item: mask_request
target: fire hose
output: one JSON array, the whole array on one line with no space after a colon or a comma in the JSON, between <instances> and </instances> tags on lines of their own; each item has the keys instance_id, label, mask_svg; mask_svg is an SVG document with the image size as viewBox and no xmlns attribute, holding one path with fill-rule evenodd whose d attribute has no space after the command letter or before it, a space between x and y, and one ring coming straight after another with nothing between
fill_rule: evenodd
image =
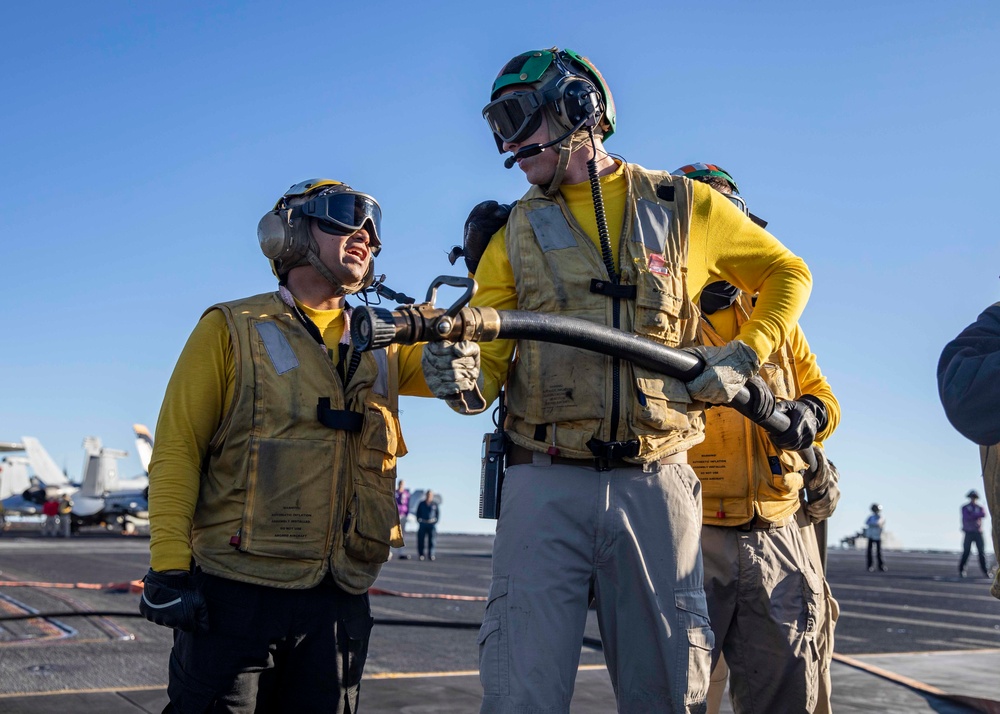
<instances>
[{"instance_id":1,"label":"fire hose","mask_svg":"<svg viewBox=\"0 0 1000 714\"><path fill-rule=\"evenodd\" d=\"M431 283L424 304L404 305L393 311L375 307L354 309L351 325L352 338L357 349L363 351L382 348L392 343L406 344L441 340L486 342L498 339L529 340L566 345L622 359L644 368L687 382L698 376L705 367L704 361L695 354L666 346L633 334L580 319L535 312L466 306L478 287L472 279L452 276L440 276ZM744 386L728 405L772 433L781 434L791 427L787 415L772 409L768 415L760 415L751 405L752 398L749 390ZM465 293L448 309L434 306L437 289L443 285L465 288ZM816 461L810 448L801 454L814 470Z\"/></svg>"},{"instance_id":2,"label":"fire hose","mask_svg":"<svg viewBox=\"0 0 1000 714\"><path fill-rule=\"evenodd\" d=\"M467 306L478 287L473 279L454 276L439 276L431 283L424 303L403 305L393 311L375 307L364 307L353 310L351 333L356 348L361 351L383 348L393 343L406 344L441 340L486 342L498 339L531 340L571 346L622 359L688 383L705 369L705 362L697 355L618 330L579 319L535 312ZM728 405L771 433L781 434L791 427L787 415L772 409L768 415L759 414L753 406L750 391L744 386ZM466 289L457 301L447 309L435 307L436 290L444 285ZM798 452L809 467L805 475L807 500L812 501L822 496L809 488L809 476L817 471L817 460L811 446ZM826 520L815 524L823 570L826 563Z\"/></svg>"}]
</instances>

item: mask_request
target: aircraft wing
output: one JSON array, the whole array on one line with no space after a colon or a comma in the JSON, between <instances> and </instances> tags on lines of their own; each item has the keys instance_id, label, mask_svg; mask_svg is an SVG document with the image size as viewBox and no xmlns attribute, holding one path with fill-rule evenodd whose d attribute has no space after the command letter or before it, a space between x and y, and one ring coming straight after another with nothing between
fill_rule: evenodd
<instances>
[{"instance_id":1,"label":"aircraft wing","mask_svg":"<svg viewBox=\"0 0 1000 714\"><path fill-rule=\"evenodd\" d=\"M136 450L143 468L148 474L153 444L153 439L151 434L147 427L141 424L133 424L133 430L136 436Z\"/></svg>"},{"instance_id":2,"label":"aircraft wing","mask_svg":"<svg viewBox=\"0 0 1000 714\"><path fill-rule=\"evenodd\" d=\"M12 442L0 442L0 452L7 452L24 451L24 445L20 443Z\"/></svg>"},{"instance_id":3,"label":"aircraft wing","mask_svg":"<svg viewBox=\"0 0 1000 714\"><path fill-rule=\"evenodd\" d=\"M22 437L23 444L33 470L40 481L47 486L69 485L69 479L59 468L37 439L33 437Z\"/></svg>"}]
</instances>

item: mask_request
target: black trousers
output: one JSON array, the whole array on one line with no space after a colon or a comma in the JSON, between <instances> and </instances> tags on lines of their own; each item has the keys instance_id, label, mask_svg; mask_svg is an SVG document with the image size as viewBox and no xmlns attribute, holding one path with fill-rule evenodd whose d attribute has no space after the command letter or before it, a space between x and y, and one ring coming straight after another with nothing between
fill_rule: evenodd
<instances>
[{"instance_id":1,"label":"black trousers","mask_svg":"<svg viewBox=\"0 0 1000 714\"><path fill-rule=\"evenodd\" d=\"M867 548L867 567L870 568L873 566L873 547L876 553L878 566L881 570L883 563L881 549L881 540L876 540L868 539Z\"/></svg>"},{"instance_id":2,"label":"black trousers","mask_svg":"<svg viewBox=\"0 0 1000 714\"><path fill-rule=\"evenodd\" d=\"M959 567L959 571L964 571L971 552L972 544L975 542L981 571L985 575L988 573L984 551L983 533L975 531L970 532L966 530L964 537L963 551Z\"/></svg>"},{"instance_id":3,"label":"black trousers","mask_svg":"<svg viewBox=\"0 0 1000 714\"><path fill-rule=\"evenodd\" d=\"M357 712L360 684L373 622L367 593L355 596L339 588L329 575L317 586L309 589L282 589L243 583L198 572L195 576L209 608L209 632L200 633L174 632L174 643L170 658L168 693L170 704L165 711L198 714L206 712L333 712L351 714Z\"/></svg>"},{"instance_id":4,"label":"black trousers","mask_svg":"<svg viewBox=\"0 0 1000 714\"><path fill-rule=\"evenodd\" d=\"M418 556L434 557L435 550L436 528L436 524L420 524L418 528Z\"/></svg>"}]
</instances>

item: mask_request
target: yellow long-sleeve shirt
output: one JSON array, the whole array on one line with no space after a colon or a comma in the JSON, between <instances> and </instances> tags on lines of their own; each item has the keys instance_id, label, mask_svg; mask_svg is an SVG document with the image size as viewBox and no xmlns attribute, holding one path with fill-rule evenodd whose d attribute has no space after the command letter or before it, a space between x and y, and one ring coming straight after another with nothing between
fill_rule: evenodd
<instances>
[{"instance_id":1,"label":"yellow long-sleeve shirt","mask_svg":"<svg viewBox=\"0 0 1000 714\"><path fill-rule=\"evenodd\" d=\"M790 335L807 302L811 287L811 276L805 263L764 230L754 224L723 196L705 184L692 182L693 205L689 237L689 249L686 279L689 295L695 301L705 285L716 280L725 280L747 292L760 294L752 319L743 325L738 336L764 360ZM501 229L491 240L481 259L475 277L480 288L470 304L505 310L518 309L515 279L507 254L505 229ZM613 256L617 262L628 189L622 165L616 171L600 177ZM496 341L480 345L485 399L493 402L506 379L514 345L513 341ZM561 186L560 190L573 216L599 249L600 244L589 181L578 184Z\"/></svg>"},{"instance_id":2,"label":"yellow long-sleeve shirt","mask_svg":"<svg viewBox=\"0 0 1000 714\"><path fill-rule=\"evenodd\" d=\"M840 405L833 393L827 380L820 369L816 359L800 326L796 324L789 335L788 342L795 360L795 369L802 394L812 395L821 400L827 409L827 424L824 430L817 435L817 441L821 442L831 436L839 424L841 417ZM737 309L735 305L707 316L711 326L722 340L731 340L738 334L737 323Z\"/></svg>"},{"instance_id":3,"label":"yellow long-sleeve shirt","mask_svg":"<svg viewBox=\"0 0 1000 714\"><path fill-rule=\"evenodd\" d=\"M199 494L201 469L208 452L209 443L224 419L233 397L236 371L235 356L227 323L222 312L213 309L199 321L184 347L168 383L157 424L155 445L150 465L151 567L157 571L188 569L191 559L190 537L192 521ZM420 365L421 345L401 348L399 355L400 394L432 396L425 383ZM316 310L298 303L300 307L319 329L335 365L339 357L338 344L344 332L344 310Z\"/></svg>"}]
</instances>

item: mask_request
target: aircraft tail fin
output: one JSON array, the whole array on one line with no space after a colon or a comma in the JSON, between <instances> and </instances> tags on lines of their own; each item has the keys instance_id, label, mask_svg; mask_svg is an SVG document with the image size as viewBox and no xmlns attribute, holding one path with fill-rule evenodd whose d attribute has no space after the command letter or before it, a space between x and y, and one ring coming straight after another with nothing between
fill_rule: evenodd
<instances>
[{"instance_id":1,"label":"aircraft tail fin","mask_svg":"<svg viewBox=\"0 0 1000 714\"><path fill-rule=\"evenodd\" d=\"M103 447L101 440L96 437L86 437L84 441L85 459L83 469L83 481L80 488L80 495L90 497L98 497L103 496L105 492L115 490L118 485L118 472L117 461L129 455L125 451Z\"/></svg>"},{"instance_id":2,"label":"aircraft tail fin","mask_svg":"<svg viewBox=\"0 0 1000 714\"><path fill-rule=\"evenodd\" d=\"M22 442L32 468L40 481L47 486L69 485L69 479L58 466L36 438L32 437L22 437Z\"/></svg>"},{"instance_id":3,"label":"aircraft tail fin","mask_svg":"<svg viewBox=\"0 0 1000 714\"><path fill-rule=\"evenodd\" d=\"M136 436L136 446L137 454L144 470L148 473L153 445L153 439L151 433L147 427L141 424L133 424L133 430Z\"/></svg>"}]
</instances>

